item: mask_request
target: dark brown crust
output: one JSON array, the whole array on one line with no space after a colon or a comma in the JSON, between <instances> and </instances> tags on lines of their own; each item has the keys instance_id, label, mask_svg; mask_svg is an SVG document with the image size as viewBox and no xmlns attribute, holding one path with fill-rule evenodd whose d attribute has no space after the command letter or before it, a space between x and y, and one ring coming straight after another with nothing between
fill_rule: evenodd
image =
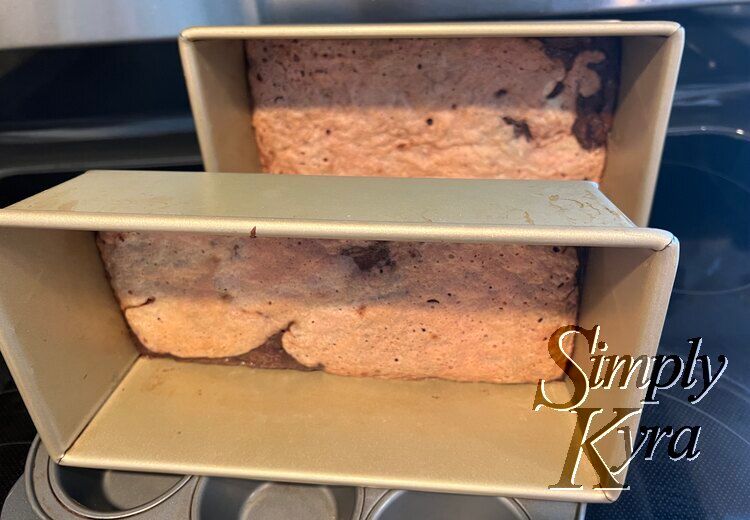
<instances>
[{"instance_id":1,"label":"dark brown crust","mask_svg":"<svg viewBox=\"0 0 750 520\"><path fill-rule=\"evenodd\" d=\"M561 37L546 37L538 39L542 42L545 54L551 59L557 60L562 62L566 71L571 70L578 54L583 51L591 48L591 38Z\"/></svg>"},{"instance_id":2,"label":"dark brown crust","mask_svg":"<svg viewBox=\"0 0 750 520\"><path fill-rule=\"evenodd\" d=\"M387 242L377 241L367 246L354 246L341 250L341 255L350 257L355 263L360 270L366 272L376 268L381 270L386 267L392 267L394 263L390 256L390 250Z\"/></svg>"},{"instance_id":3,"label":"dark brown crust","mask_svg":"<svg viewBox=\"0 0 750 520\"><path fill-rule=\"evenodd\" d=\"M247 352L235 356L219 358L197 357L186 358L168 354L156 353L145 347L131 331L136 346L141 354L147 357L158 358L167 358L182 361L224 365L240 365L252 368L271 369L290 369L306 371L319 370L323 367L308 367L299 363L282 348L281 338L285 330L282 330L267 339L264 344Z\"/></svg>"},{"instance_id":4,"label":"dark brown crust","mask_svg":"<svg viewBox=\"0 0 750 520\"><path fill-rule=\"evenodd\" d=\"M578 54L584 51L600 51L606 56L602 62L588 64L588 67L599 75L601 86L596 93L588 97L579 95L576 104L577 117L571 129L582 149L591 150L606 146L608 134L611 128L618 91L620 55L620 39L596 37L586 38L556 38L539 38L548 57L562 62L567 72L571 69Z\"/></svg>"}]
</instances>

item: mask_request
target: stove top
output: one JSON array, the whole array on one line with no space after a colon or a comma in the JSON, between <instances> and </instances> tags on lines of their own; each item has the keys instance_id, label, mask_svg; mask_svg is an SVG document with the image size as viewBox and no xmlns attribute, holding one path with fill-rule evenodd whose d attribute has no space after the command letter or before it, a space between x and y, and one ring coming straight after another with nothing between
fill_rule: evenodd
<instances>
[{"instance_id":1,"label":"stove top","mask_svg":"<svg viewBox=\"0 0 750 520\"><path fill-rule=\"evenodd\" d=\"M750 141L744 137L698 133L668 138L664 156L650 226L669 229L681 240L680 264L659 349L659 354L679 354L684 358L689 350L688 338L703 337L701 352L715 359L722 354L728 358L728 369L707 397L695 406L687 403L679 385L667 391L659 406L646 406L641 421L643 425L680 425L702 426L699 439L700 457L694 461L671 461L665 450L657 450L653 461L638 459L629 467L627 480L633 491L625 491L614 505L590 505L587 518L629 519L634 518L750 518L750 437L750 351L747 345L750 336Z\"/></svg>"},{"instance_id":2,"label":"stove top","mask_svg":"<svg viewBox=\"0 0 750 520\"><path fill-rule=\"evenodd\" d=\"M701 350L715 359L722 354L728 358L728 368L713 390L698 405L688 405L678 387L665 392L660 406L646 406L641 423L647 425L693 425L702 427L699 441L700 457L694 461L671 461L664 450L657 450L653 460L638 458L630 465L627 483L632 487L614 504L588 506L586 514L589 519L672 518L750 518L750 412L750 350L745 344L750 338L750 123L750 6L738 5L653 14L651 19L674 19L686 26L687 44L650 225L672 231L681 242L680 265L658 353L686 355L689 349L688 338L703 337ZM5 496L22 473L27 453L35 436L34 428L4 365L0 362L0 498ZM76 173L70 171L54 174L0 177L0 194L3 206L59 182ZM115 160L107 167L123 166Z\"/></svg>"}]
</instances>

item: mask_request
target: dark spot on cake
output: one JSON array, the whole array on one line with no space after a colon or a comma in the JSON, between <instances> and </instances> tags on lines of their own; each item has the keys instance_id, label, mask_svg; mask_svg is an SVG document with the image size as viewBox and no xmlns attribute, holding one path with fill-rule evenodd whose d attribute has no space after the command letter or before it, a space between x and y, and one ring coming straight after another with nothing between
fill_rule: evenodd
<instances>
[{"instance_id":1,"label":"dark spot on cake","mask_svg":"<svg viewBox=\"0 0 750 520\"><path fill-rule=\"evenodd\" d=\"M302 77L305 77L306 73L305 70L301 70L299 71Z\"/></svg>"},{"instance_id":2,"label":"dark spot on cake","mask_svg":"<svg viewBox=\"0 0 750 520\"><path fill-rule=\"evenodd\" d=\"M256 226L255 226L251 229L250 234L250 238L256 238Z\"/></svg>"},{"instance_id":3,"label":"dark spot on cake","mask_svg":"<svg viewBox=\"0 0 750 520\"><path fill-rule=\"evenodd\" d=\"M557 246L553 246L552 249L553 252L558 253L561 251L561 248Z\"/></svg>"},{"instance_id":4,"label":"dark spot on cake","mask_svg":"<svg viewBox=\"0 0 750 520\"><path fill-rule=\"evenodd\" d=\"M256 74L256 78L259 82L263 82L263 78L261 74L259 73Z\"/></svg>"},{"instance_id":5,"label":"dark spot on cake","mask_svg":"<svg viewBox=\"0 0 750 520\"><path fill-rule=\"evenodd\" d=\"M458 106L458 105L454 103L454 104L451 105L451 109L454 110L456 110Z\"/></svg>"},{"instance_id":6,"label":"dark spot on cake","mask_svg":"<svg viewBox=\"0 0 750 520\"><path fill-rule=\"evenodd\" d=\"M543 321L543 317L539 317L541 318L538 318L537 322L540 323Z\"/></svg>"},{"instance_id":7,"label":"dark spot on cake","mask_svg":"<svg viewBox=\"0 0 750 520\"><path fill-rule=\"evenodd\" d=\"M429 299L428 298L427 303L435 304L439 304L440 303L439 300L435 299Z\"/></svg>"},{"instance_id":8,"label":"dark spot on cake","mask_svg":"<svg viewBox=\"0 0 750 520\"><path fill-rule=\"evenodd\" d=\"M390 250L387 242L374 242L368 246L353 246L341 250L341 255L350 257L361 271L366 272L376 268L382 273L384 267L393 267L395 263L390 256Z\"/></svg>"},{"instance_id":9,"label":"dark spot on cake","mask_svg":"<svg viewBox=\"0 0 750 520\"><path fill-rule=\"evenodd\" d=\"M558 289L563 287L564 286L564 282L560 282L557 286Z\"/></svg>"},{"instance_id":10,"label":"dark spot on cake","mask_svg":"<svg viewBox=\"0 0 750 520\"><path fill-rule=\"evenodd\" d=\"M572 127L572 131L581 147L586 150L593 150L605 146L610 128L609 118L605 118L601 113L589 113L587 114L579 114Z\"/></svg>"},{"instance_id":11,"label":"dark spot on cake","mask_svg":"<svg viewBox=\"0 0 750 520\"><path fill-rule=\"evenodd\" d=\"M358 307L356 311L359 316L364 316L367 307L365 306L367 305L362 305Z\"/></svg>"},{"instance_id":12,"label":"dark spot on cake","mask_svg":"<svg viewBox=\"0 0 750 520\"><path fill-rule=\"evenodd\" d=\"M502 89L502 88L496 91L495 90L494 97L497 98L501 98L505 96L509 92L505 89Z\"/></svg>"},{"instance_id":13,"label":"dark spot on cake","mask_svg":"<svg viewBox=\"0 0 750 520\"><path fill-rule=\"evenodd\" d=\"M222 300L226 301L230 301L234 299L234 296L232 295L227 292L223 292L220 297L221 297Z\"/></svg>"},{"instance_id":14,"label":"dark spot on cake","mask_svg":"<svg viewBox=\"0 0 750 520\"><path fill-rule=\"evenodd\" d=\"M233 247L233 252L232 254L234 258L240 257L239 256L240 245L236 243Z\"/></svg>"},{"instance_id":15,"label":"dark spot on cake","mask_svg":"<svg viewBox=\"0 0 750 520\"><path fill-rule=\"evenodd\" d=\"M551 92L547 95L547 99L552 99L556 97L560 94L561 94L565 87L564 83L562 81L558 81L553 88Z\"/></svg>"},{"instance_id":16,"label":"dark spot on cake","mask_svg":"<svg viewBox=\"0 0 750 520\"><path fill-rule=\"evenodd\" d=\"M394 358L394 362L399 362L399 358Z\"/></svg>"},{"instance_id":17,"label":"dark spot on cake","mask_svg":"<svg viewBox=\"0 0 750 520\"><path fill-rule=\"evenodd\" d=\"M546 38L540 38L545 54L551 59L559 61L564 65L566 71L572 69L576 58L581 51L590 48L592 39L588 38L562 37L550 37Z\"/></svg>"},{"instance_id":18,"label":"dark spot on cake","mask_svg":"<svg viewBox=\"0 0 750 520\"><path fill-rule=\"evenodd\" d=\"M573 132L582 148L589 150L607 145L607 135L612 124L612 113L617 95L617 72L612 61L606 59L598 63L588 63L587 67L597 73L601 85L598 91L591 95L586 97L579 95L576 101L576 112L578 116L573 124Z\"/></svg>"},{"instance_id":19,"label":"dark spot on cake","mask_svg":"<svg viewBox=\"0 0 750 520\"><path fill-rule=\"evenodd\" d=\"M330 129L326 129L325 131L326 135L330 135L331 134L331 130Z\"/></svg>"},{"instance_id":20,"label":"dark spot on cake","mask_svg":"<svg viewBox=\"0 0 750 520\"><path fill-rule=\"evenodd\" d=\"M505 116L501 119L508 125L513 126L513 134L514 138L520 138L522 135L526 140L529 143L533 138L530 128L525 120L517 120L507 116Z\"/></svg>"},{"instance_id":21,"label":"dark spot on cake","mask_svg":"<svg viewBox=\"0 0 750 520\"><path fill-rule=\"evenodd\" d=\"M422 68L422 64L417 64L417 69L421 70Z\"/></svg>"},{"instance_id":22,"label":"dark spot on cake","mask_svg":"<svg viewBox=\"0 0 750 520\"><path fill-rule=\"evenodd\" d=\"M428 126L429 126L433 125L433 121L434 122L432 118L429 118L425 121Z\"/></svg>"},{"instance_id":23,"label":"dark spot on cake","mask_svg":"<svg viewBox=\"0 0 750 520\"><path fill-rule=\"evenodd\" d=\"M612 124L612 116L615 106L619 81L620 40L609 38L541 38L545 52L550 58L562 61L567 72L572 68L579 53L586 50L601 52L606 58L596 63L587 63L587 67L598 74L601 86L597 92L587 97L578 95L576 102L576 119L571 130L581 147L587 151L606 146L607 137Z\"/></svg>"},{"instance_id":24,"label":"dark spot on cake","mask_svg":"<svg viewBox=\"0 0 750 520\"><path fill-rule=\"evenodd\" d=\"M300 61L300 57L296 54L293 55L293 60L294 62L298 62Z\"/></svg>"},{"instance_id":25,"label":"dark spot on cake","mask_svg":"<svg viewBox=\"0 0 750 520\"><path fill-rule=\"evenodd\" d=\"M128 306L123 306L123 310L127 310L134 309L146 306L151 304L155 302L155 298L153 297L148 297L144 302L139 304ZM145 337L144 340L145 342Z\"/></svg>"}]
</instances>

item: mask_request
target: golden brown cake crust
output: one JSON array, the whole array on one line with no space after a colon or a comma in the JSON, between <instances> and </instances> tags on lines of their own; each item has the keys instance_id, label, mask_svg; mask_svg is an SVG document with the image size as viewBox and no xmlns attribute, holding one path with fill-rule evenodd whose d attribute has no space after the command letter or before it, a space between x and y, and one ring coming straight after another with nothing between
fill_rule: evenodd
<instances>
[{"instance_id":1,"label":"golden brown cake crust","mask_svg":"<svg viewBox=\"0 0 750 520\"><path fill-rule=\"evenodd\" d=\"M179 357L220 359L239 356L253 366L318 368L334 374L396 378L436 377L462 381L533 382L540 378L553 378L562 374L547 354L547 337L559 326L575 323L578 289L575 273L579 263L574 248L478 244L415 243L277 239L168 233L130 233L100 233L98 242L116 294L133 331L143 346L154 353ZM270 359L267 339L281 332L283 351L276 347ZM264 355L265 365L247 354L258 348Z\"/></svg>"},{"instance_id":2,"label":"golden brown cake crust","mask_svg":"<svg viewBox=\"0 0 750 520\"><path fill-rule=\"evenodd\" d=\"M600 181L606 155L605 140L610 127L617 85L618 52L617 39L588 38L459 38L443 39L319 40L251 40L246 42L249 84L253 102L253 122L263 170L275 173L444 177L584 179Z\"/></svg>"}]
</instances>

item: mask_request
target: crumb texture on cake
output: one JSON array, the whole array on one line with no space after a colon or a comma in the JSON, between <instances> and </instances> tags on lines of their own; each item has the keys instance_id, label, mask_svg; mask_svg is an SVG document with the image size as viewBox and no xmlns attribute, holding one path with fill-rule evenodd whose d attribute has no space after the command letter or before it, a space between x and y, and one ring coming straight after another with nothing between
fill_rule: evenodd
<instances>
[{"instance_id":1,"label":"crumb texture on cake","mask_svg":"<svg viewBox=\"0 0 750 520\"><path fill-rule=\"evenodd\" d=\"M576 275L579 264L575 248L489 244L461 244L279 239L150 232L102 232L97 241L116 296L137 339L150 352L184 358L232 358L261 348L269 350L268 338L275 338L295 363L285 362L284 367L301 366L341 375L414 379L433 377L462 381L530 382L562 375L547 353L547 339L556 328L576 322L578 287ZM264 367L282 366L266 360ZM273 356L285 355L276 347Z\"/></svg>"},{"instance_id":2,"label":"crumb texture on cake","mask_svg":"<svg viewBox=\"0 0 750 520\"><path fill-rule=\"evenodd\" d=\"M600 180L605 165L607 140L616 96L619 61L618 39L609 38L458 38L450 39L298 40L250 40L246 42L249 83L253 106L252 120L263 170L275 173L433 177Z\"/></svg>"}]
</instances>

